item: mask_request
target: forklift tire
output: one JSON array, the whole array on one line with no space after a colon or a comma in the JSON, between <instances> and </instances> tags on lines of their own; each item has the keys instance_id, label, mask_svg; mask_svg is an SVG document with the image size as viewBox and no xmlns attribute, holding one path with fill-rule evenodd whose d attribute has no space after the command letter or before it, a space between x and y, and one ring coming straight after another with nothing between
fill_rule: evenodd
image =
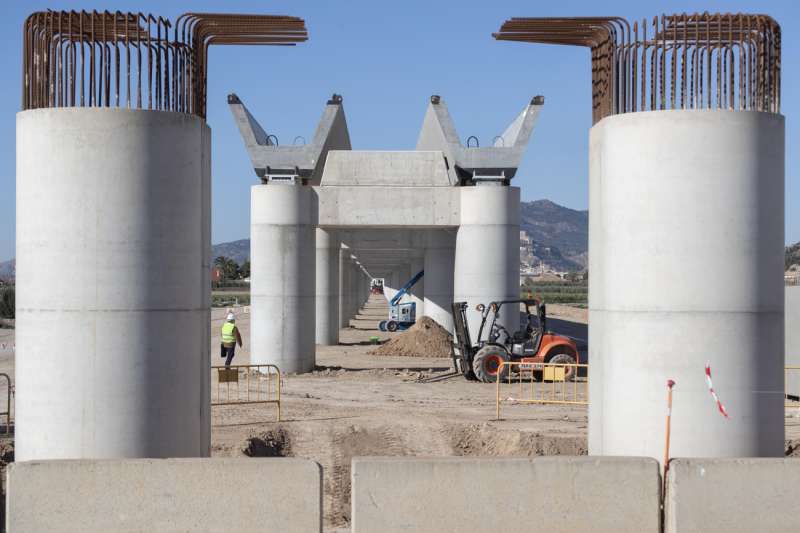
<instances>
[{"instance_id":1,"label":"forklift tire","mask_svg":"<svg viewBox=\"0 0 800 533\"><path fill-rule=\"evenodd\" d=\"M398 324L394 321L391 320L386 323L386 329L390 332L394 332L398 330Z\"/></svg>"},{"instance_id":2,"label":"forklift tire","mask_svg":"<svg viewBox=\"0 0 800 533\"><path fill-rule=\"evenodd\" d=\"M497 345L487 345L480 349L475 355L472 366L474 374L479 381L486 383L493 383L497 381L498 376L500 380L507 380L510 373L510 366L503 366L502 371L498 371L499 367L502 362L508 362L510 359L508 352L502 347Z\"/></svg>"},{"instance_id":3,"label":"forklift tire","mask_svg":"<svg viewBox=\"0 0 800 533\"><path fill-rule=\"evenodd\" d=\"M567 353L560 353L555 355L546 362L553 364L575 364L576 362L575 358L571 355ZM568 368L564 377L564 381L574 381L576 377L577 371L577 367L568 367Z\"/></svg>"}]
</instances>

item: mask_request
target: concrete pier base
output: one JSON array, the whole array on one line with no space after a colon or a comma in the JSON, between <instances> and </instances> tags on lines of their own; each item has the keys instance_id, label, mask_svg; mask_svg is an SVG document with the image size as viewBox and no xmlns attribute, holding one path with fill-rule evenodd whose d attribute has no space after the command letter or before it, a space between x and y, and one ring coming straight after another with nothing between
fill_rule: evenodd
<instances>
[{"instance_id":1,"label":"concrete pier base","mask_svg":"<svg viewBox=\"0 0 800 533\"><path fill-rule=\"evenodd\" d=\"M49 459L195 457L208 456L210 446L209 352L210 294L210 130L199 117L173 112L88 108L33 109L17 114L16 331L16 461Z\"/></svg>"},{"instance_id":2,"label":"concrete pier base","mask_svg":"<svg viewBox=\"0 0 800 533\"><path fill-rule=\"evenodd\" d=\"M485 185L461 188L461 224L457 232L454 277L454 300L468 302L467 310L471 338L476 341L481 316L474 308L479 303L487 304L493 301L519 298L519 244L520 190L516 187ZM519 327L519 313L516 306L506 306L501 309L499 320L511 334Z\"/></svg>"},{"instance_id":3,"label":"concrete pier base","mask_svg":"<svg viewBox=\"0 0 800 533\"><path fill-rule=\"evenodd\" d=\"M315 230L311 219L313 195L310 187L274 184L252 186L251 194L251 363L256 364L274 364L286 373L307 372L313 370L315 363L315 291L316 277Z\"/></svg>"},{"instance_id":4,"label":"concrete pier base","mask_svg":"<svg viewBox=\"0 0 800 533\"><path fill-rule=\"evenodd\" d=\"M589 452L593 455L633 455L663 458L665 438L666 380L676 380L671 453L675 457L741 457L782 456L784 452L784 118L776 113L678 110L634 113L606 117L591 129L590 252L590 374ZM713 385L731 417L722 417L709 394L704 374L706 363L712 368Z\"/></svg>"},{"instance_id":5,"label":"concrete pier base","mask_svg":"<svg viewBox=\"0 0 800 533\"><path fill-rule=\"evenodd\" d=\"M424 315L430 317L451 333L453 329L452 310L454 279L455 245L455 230L428 230L426 236L424 254L425 283L424 302Z\"/></svg>"},{"instance_id":6,"label":"concrete pier base","mask_svg":"<svg viewBox=\"0 0 800 533\"><path fill-rule=\"evenodd\" d=\"M316 300L315 315L316 325L315 340L317 345L333 345L338 344L340 323L339 318L339 255L340 243L334 231L316 228Z\"/></svg>"}]
</instances>

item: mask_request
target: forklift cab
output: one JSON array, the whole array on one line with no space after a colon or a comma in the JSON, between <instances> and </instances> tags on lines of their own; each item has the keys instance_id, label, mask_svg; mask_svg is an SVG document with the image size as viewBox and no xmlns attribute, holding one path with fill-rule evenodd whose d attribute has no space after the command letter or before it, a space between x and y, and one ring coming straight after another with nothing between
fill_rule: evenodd
<instances>
[{"instance_id":1,"label":"forklift cab","mask_svg":"<svg viewBox=\"0 0 800 533\"><path fill-rule=\"evenodd\" d=\"M481 303L475 308L481 313L482 319L478 335L478 341L481 346L485 343L510 345L512 355L523 357L532 357L538 352L543 334L546 329L546 305L535 299L520 299L490 303L488 308ZM496 321L501 308L505 305L512 305L515 309L521 304L525 307L525 318L524 323L520 324L520 329L512 333ZM486 324L491 312L491 317L485 341L481 342Z\"/></svg>"}]
</instances>

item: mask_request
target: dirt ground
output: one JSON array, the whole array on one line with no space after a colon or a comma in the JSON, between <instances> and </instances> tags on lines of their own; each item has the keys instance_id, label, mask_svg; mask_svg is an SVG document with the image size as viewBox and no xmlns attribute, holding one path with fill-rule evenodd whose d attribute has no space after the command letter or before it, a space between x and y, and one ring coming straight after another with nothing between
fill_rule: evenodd
<instances>
[{"instance_id":1,"label":"dirt ground","mask_svg":"<svg viewBox=\"0 0 800 533\"><path fill-rule=\"evenodd\" d=\"M504 406L501 421L495 421L495 385L467 382L462 376L452 376L451 359L410 357L370 356L369 336L377 336L383 341L400 334L377 331L377 322L387 316L386 303L382 296L374 296L351 323L351 327L341 330L341 345L317 347L317 370L310 374L285 376L283 392L283 422L274 422L274 406L216 406L212 411L212 452L213 456L274 455L311 458L322 464L324 474L324 510L326 527L346 527L349 522L350 460L353 456L375 455L420 456L523 456L586 453L586 408L577 406ZM249 329L249 316L243 315L236 319L246 340ZM241 364L247 362L249 354L244 349L233 362ZM211 340L218 352L218 336Z\"/></svg>"}]
</instances>

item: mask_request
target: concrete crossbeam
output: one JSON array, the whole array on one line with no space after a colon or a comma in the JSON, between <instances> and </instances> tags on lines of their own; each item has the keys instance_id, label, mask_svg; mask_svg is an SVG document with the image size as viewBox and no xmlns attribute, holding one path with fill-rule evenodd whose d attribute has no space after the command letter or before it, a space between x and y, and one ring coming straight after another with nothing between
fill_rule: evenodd
<instances>
[{"instance_id":1,"label":"concrete crossbeam","mask_svg":"<svg viewBox=\"0 0 800 533\"><path fill-rule=\"evenodd\" d=\"M460 225L460 187L399 187L390 189L378 187L338 186L336 187L314 187L318 197L318 222L319 226L344 227L362 227L366 226L387 228L404 227L431 228L438 227L454 227Z\"/></svg>"}]
</instances>

